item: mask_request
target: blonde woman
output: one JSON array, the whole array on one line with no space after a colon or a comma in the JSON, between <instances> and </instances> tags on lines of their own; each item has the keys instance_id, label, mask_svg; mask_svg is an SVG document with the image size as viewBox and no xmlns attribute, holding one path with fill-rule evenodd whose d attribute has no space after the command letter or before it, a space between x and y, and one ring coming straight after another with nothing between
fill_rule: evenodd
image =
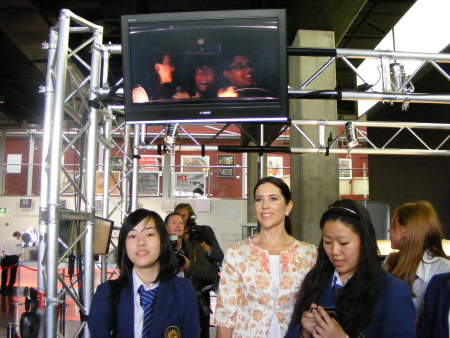
<instances>
[{"instance_id":1,"label":"blonde woman","mask_svg":"<svg viewBox=\"0 0 450 338\"><path fill-rule=\"evenodd\" d=\"M391 242L391 247L399 251L388 256L385 265L386 270L390 273L408 283L413 293L413 300L417 310L417 316L420 316L422 311L425 292L429 282L434 275L443 273L450 272L450 262L444 251L442 246L443 232L436 212L432 205L426 201L420 201L413 203L406 203L394 210L392 222L391 226L389 230Z\"/></svg>"},{"instance_id":2,"label":"blonde woman","mask_svg":"<svg viewBox=\"0 0 450 338\"><path fill-rule=\"evenodd\" d=\"M259 227L259 233L251 238L231 246L227 252L221 272L218 297L215 315L215 323L218 328L217 337L221 338L230 337L279 338L285 335L293 308L295 295L307 273L315 263L317 252L315 245L298 241L291 236L291 224L288 216L292 209L293 204L289 187L280 179L273 177L259 179L254 190L256 216Z\"/></svg>"}]
</instances>

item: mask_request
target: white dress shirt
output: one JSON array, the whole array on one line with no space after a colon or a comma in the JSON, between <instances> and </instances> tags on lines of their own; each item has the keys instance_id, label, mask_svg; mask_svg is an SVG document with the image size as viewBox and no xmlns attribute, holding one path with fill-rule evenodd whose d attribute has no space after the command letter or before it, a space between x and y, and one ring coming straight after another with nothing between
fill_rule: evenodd
<instances>
[{"instance_id":1,"label":"white dress shirt","mask_svg":"<svg viewBox=\"0 0 450 338\"><path fill-rule=\"evenodd\" d=\"M20 241L19 241L14 237L5 240L4 244L3 242L1 253L5 256L14 255L20 256L22 252L22 246Z\"/></svg>"},{"instance_id":2,"label":"white dress shirt","mask_svg":"<svg viewBox=\"0 0 450 338\"><path fill-rule=\"evenodd\" d=\"M134 306L134 338L142 337L142 330L143 326L144 312L140 303L140 296L138 290L142 284L145 290L151 290L159 286L159 282L152 283L149 287L144 283L142 281L136 273L133 267L133 274L132 272L133 280L133 284Z\"/></svg>"},{"instance_id":3,"label":"white dress shirt","mask_svg":"<svg viewBox=\"0 0 450 338\"><path fill-rule=\"evenodd\" d=\"M414 294L413 301L415 305L417 312L418 318L422 312L423 308L424 298L426 290L430 280L434 275L439 274L450 272L450 260L442 257L434 257L429 254L429 252L425 252L421 261L418 266L416 274L416 278L413 284L412 289Z\"/></svg>"}]
</instances>

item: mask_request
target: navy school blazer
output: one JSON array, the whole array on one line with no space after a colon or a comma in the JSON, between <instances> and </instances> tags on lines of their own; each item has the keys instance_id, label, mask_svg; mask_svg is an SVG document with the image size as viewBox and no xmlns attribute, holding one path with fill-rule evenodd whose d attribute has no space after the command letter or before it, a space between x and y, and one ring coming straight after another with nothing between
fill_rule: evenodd
<instances>
[{"instance_id":1,"label":"navy school blazer","mask_svg":"<svg viewBox=\"0 0 450 338\"><path fill-rule=\"evenodd\" d=\"M450 337L449 326L450 296L450 273L436 274L431 280L428 285L425 296L423 313L419 319L418 332L418 336L421 338L433 338Z\"/></svg>"},{"instance_id":2,"label":"navy school blazer","mask_svg":"<svg viewBox=\"0 0 450 338\"><path fill-rule=\"evenodd\" d=\"M167 281L159 283L159 290L155 302L154 314L152 319L151 332L151 337L171 337L198 338L200 335L200 329L197 302L190 282L184 278L175 277ZM116 318L112 318L112 304L110 296L111 290L111 286L110 282L105 282L99 286L95 292L88 317L88 326L92 337L99 338L111 337L111 331L114 327L116 331L115 337L126 338L134 338L134 306L133 287L131 282L126 285L119 291L121 293L112 297L119 297L117 304Z\"/></svg>"},{"instance_id":3,"label":"navy school blazer","mask_svg":"<svg viewBox=\"0 0 450 338\"><path fill-rule=\"evenodd\" d=\"M415 338L417 334L415 325L416 311L412 299L412 295L407 284L389 274L385 274L385 278L383 278L373 316L368 326L361 331L364 338ZM325 306L335 306L331 296L331 286L332 278L330 282L318 301L318 305ZM290 325L285 338L298 338L301 330L300 319L295 323Z\"/></svg>"}]
</instances>

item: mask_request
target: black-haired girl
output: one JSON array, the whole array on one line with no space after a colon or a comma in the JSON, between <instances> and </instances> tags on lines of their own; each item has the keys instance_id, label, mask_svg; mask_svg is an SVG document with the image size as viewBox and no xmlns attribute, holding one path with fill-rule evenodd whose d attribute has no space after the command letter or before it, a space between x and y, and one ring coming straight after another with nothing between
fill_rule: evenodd
<instances>
[{"instance_id":1,"label":"black-haired girl","mask_svg":"<svg viewBox=\"0 0 450 338\"><path fill-rule=\"evenodd\" d=\"M400 338L416 338L415 321L415 311L411 293L406 283L384 272L379 259L374 229L367 210L356 202L349 200L339 200L331 205L324 213L321 218L322 239L319 247L317 263L307 276L300 290L286 337L319 338L331 337Z\"/></svg>"},{"instance_id":2,"label":"black-haired girl","mask_svg":"<svg viewBox=\"0 0 450 338\"><path fill-rule=\"evenodd\" d=\"M120 231L118 245L118 263L120 267L120 275L118 279L101 284L97 289L93 299L88 318L88 326L92 336L97 338L108 337L141 337L145 338L156 337L199 337L199 322L195 296L189 281L182 278L175 277L176 269L176 264L165 225L160 216L155 212L144 209L138 209L129 215L125 220Z\"/></svg>"}]
</instances>

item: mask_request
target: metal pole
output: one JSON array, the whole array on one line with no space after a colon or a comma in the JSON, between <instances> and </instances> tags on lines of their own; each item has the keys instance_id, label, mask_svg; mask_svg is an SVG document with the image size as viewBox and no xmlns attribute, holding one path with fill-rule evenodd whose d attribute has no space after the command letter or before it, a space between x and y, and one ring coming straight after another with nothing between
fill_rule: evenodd
<instances>
[{"instance_id":1,"label":"metal pole","mask_svg":"<svg viewBox=\"0 0 450 338\"><path fill-rule=\"evenodd\" d=\"M27 183L27 196L31 196L32 195L33 175L34 164L35 140L35 131L36 130L32 129L29 132L29 151L28 162Z\"/></svg>"},{"instance_id":2,"label":"metal pole","mask_svg":"<svg viewBox=\"0 0 450 338\"><path fill-rule=\"evenodd\" d=\"M91 107L89 113L89 126L87 140L87 149L86 182L86 204L85 211L91 215L86 223L85 248L84 265L83 302L87 313L92 301L94 282L94 236L95 214L95 181L97 157L97 125L98 115L97 109ZM91 70L91 78L89 99L92 100L96 97L95 90L99 87L100 83L101 57L101 47L103 36L103 31L102 27L98 27L93 34L94 36L94 42L92 47ZM84 338L90 338L89 330L84 330L83 334Z\"/></svg>"},{"instance_id":3,"label":"metal pole","mask_svg":"<svg viewBox=\"0 0 450 338\"><path fill-rule=\"evenodd\" d=\"M306 99L321 99L344 100L350 101L369 100L377 101L396 102L425 103L446 104L450 104L450 95L428 94L401 94L384 92L382 93L366 92L348 91L326 90L321 91L311 90L288 90L288 95L293 98Z\"/></svg>"},{"instance_id":4,"label":"metal pole","mask_svg":"<svg viewBox=\"0 0 450 338\"><path fill-rule=\"evenodd\" d=\"M57 306L59 302L57 298L57 259L58 245L59 223L60 219L58 201L59 203L59 179L61 162L62 132L62 123L66 78L67 60L70 20L70 13L63 9L59 18L58 40L56 54L56 70L54 108L52 119L53 123L50 147L49 195L48 196L48 213L47 252L47 267L45 324L46 322L45 335L48 338L52 338L56 336L57 328Z\"/></svg>"},{"instance_id":5,"label":"metal pole","mask_svg":"<svg viewBox=\"0 0 450 338\"><path fill-rule=\"evenodd\" d=\"M2 195L4 194L5 166L5 160L4 162L5 155L5 143L7 134L6 134L4 130L0 131L0 194Z\"/></svg>"},{"instance_id":6,"label":"metal pole","mask_svg":"<svg viewBox=\"0 0 450 338\"><path fill-rule=\"evenodd\" d=\"M122 192L123 208L120 209L128 210L129 190L129 176L122 182ZM124 153L131 157L130 136L130 126L125 123L124 130ZM127 156L123 156L122 168L122 172L127 175L130 167L128 161ZM123 221L127 215L121 211L122 215L121 220Z\"/></svg>"},{"instance_id":7,"label":"metal pole","mask_svg":"<svg viewBox=\"0 0 450 338\"><path fill-rule=\"evenodd\" d=\"M131 207L131 211L137 210L137 197L138 177L138 165L139 147L138 149L140 139L139 138L139 133L140 129L138 124L134 124L133 147L133 162L132 185Z\"/></svg>"},{"instance_id":8,"label":"metal pole","mask_svg":"<svg viewBox=\"0 0 450 338\"><path fill-rule=\"evenodd\" d=\"M108 198L110 170L110 146L103 146L103 156L104 174L104 178L102 208L102 218L108 218L109 210L109 198ZM111 112L109 111L105 114L104 127L104 135L105 139L110 141L111 137L112 123L112 119ZM105 282L107 279L107 255L101 255L101 282Z\"/></svg>"},{"instance_id":9,"label":"metal pole","mask_svg":"<svg viewBox=\"0 0 450 338\"><path fill-rule=\"evenodd\" d=\"M395 149L391 148L387 149L378 148L380 149L366 148L353 148L350 152L352 154L384 155L406 155L437 156L450 156L450 150L444 150L412 149ZM326 155L326 148L299 148L291 148L291 153L307 154L311 154ZM347 149L340 148L338 149L329 149L329 154L348 154L349 152Z\"/></svg>"},{"instance_id":10,"label":"metal pole","mask_svg":"<svg viewBox=\"0 0 450 338\"><path fill-rule=\"evenodd\" d=\"M49 34L49 41L47 46L48 50L48 57L45 90L45 101L44 122L43 126L44 130L41 147L40 199L39 241L38 266L38 287L39 291L43 292L45 288L43 275L44 269L43 265L46 245L44 239L47 232L48 188L48 165L49 161L48 157L49 153L50 137L52 129L52 115L54 100L54 92L52 76L53 72L53 64L55 55L56 47L57 34L56 30L52 28Z\"/></svg>"},{"instance_id":11,"label":"metal pole","mask_svg":"<svg viewBox=\"0 0 450 338\"><path fill-rule=\"evenodd\" d=\"M168 199L172 197L173 196L172 191L173 193L172 186L172 164L175 165L175 161L174 156L170 153L164 153L163 156L164 160L163 173L163 184L162 189L163 187L162 195L164 199Z\"/></svg>"},{"instance_id":12,"label":"metal pole","mask_svg":"<svg viewBox=\"0 0 450 338\"><path fill-rule=\"evenodd\" d=\"M353 121L354 127L369 127L392 128L413 128L426 129L449 130L450 128L450 124L438 123L432 123L410 122L367 122ZM347 121L335 121L313 120L291 120L292 125L315 126L323 125L330 126L344 126Z\"/></svg>"},{"instance_id":13,"label":"metal pole","mask_svg":"<svg viewBox=\"0 0 450 338\"><path fill-rule=\"evenodd\" d=\"M258 166L259 178L263 178L264 176L264 162L266 158L263 154L259 154L261 155L258 158ZM261 147L264 146L264 124L260 124L260 145Z\"/></svg>"}]
</instances>

